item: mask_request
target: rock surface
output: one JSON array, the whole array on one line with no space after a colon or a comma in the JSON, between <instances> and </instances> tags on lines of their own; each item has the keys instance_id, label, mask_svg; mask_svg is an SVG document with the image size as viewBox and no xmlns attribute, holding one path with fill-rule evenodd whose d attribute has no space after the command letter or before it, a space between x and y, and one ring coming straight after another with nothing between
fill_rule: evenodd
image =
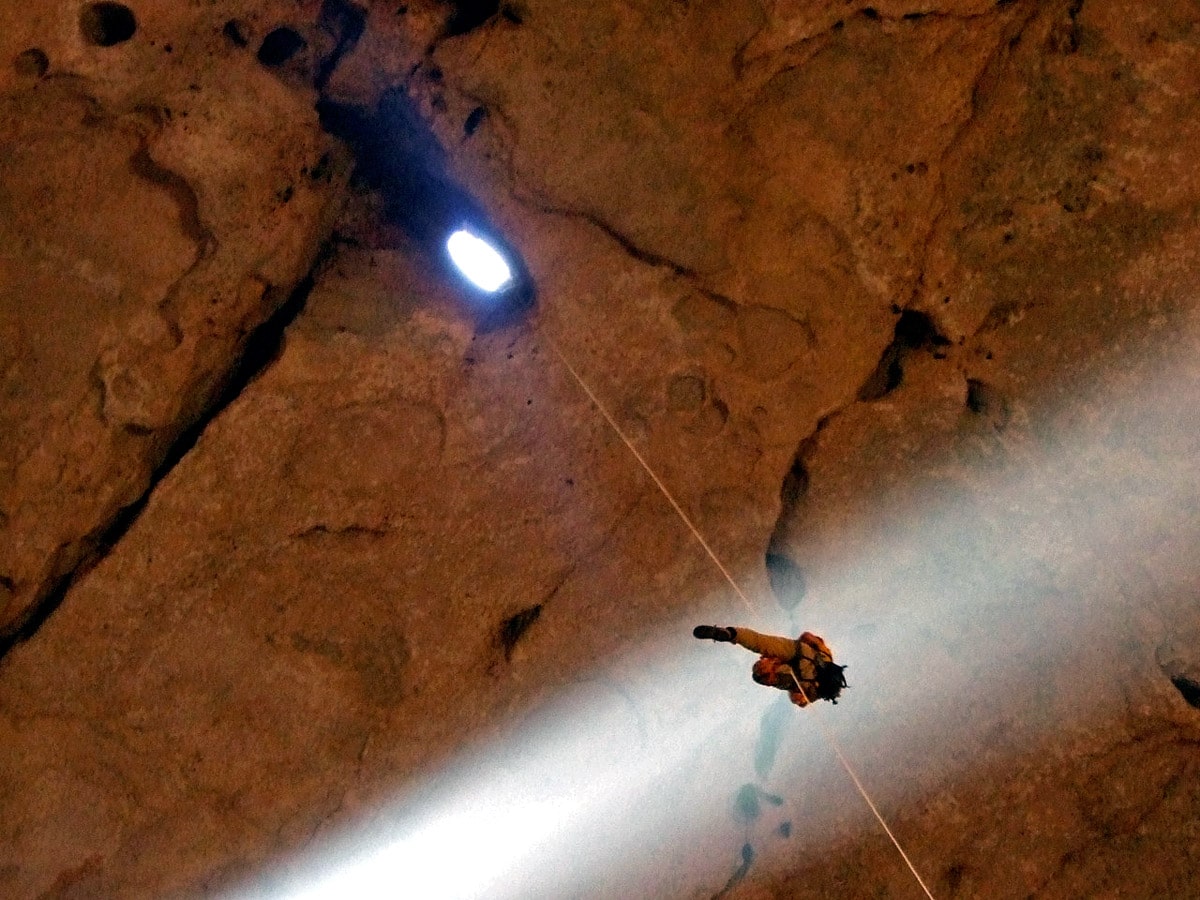
<instances>
[{"instance_id":1,"label":"rock surface","mask_svg":"<svg viewBox=\"0 0 1200 900\"><path fill-rule=\"evenodd\" d=\"M421 895L680 897L924 896L841 767L852 766L934 896L1187 896L1197 864L1195 746L1200 740L1197 592L1200 219L1197 4L894 3L401 5L227 3L136 7L132 37L65 6L27 16L1 12L0 140L0 378L0 586L7 632L36 623L0 660L0 890L15 897L196 895L319 883L311 867L360 833L420 842L452 823L451 858L421 883L440 846L391 870L389 889ZM481 330L471 300L402 225L405 204L367 177L348 185L338 143L320 130L316 100L364 115L400 95L430 127L446 177L469 189L524 257L538 289L538 309L503 329ZM747 655L690 639L698 620L823 634L850 668L843 702L801 712L746 679ZM307 277L312 289L256 379L235 374L247 336ZM137 517L121 522L177 439L231 380L238 392L180 446ZM120 530L44 621L29 617L117 521ZM732 590L625 442L651 466L745 593Z\"/></svg>"},{"instance_id":2,"label":"rock surface","mask_svg":"<svg viewBox=\"0 0 1200 900\"><path fill-rule=\"evenodd\" d=\"M16 633L100 542L121 511L139 500L172 443L213 402L243 350L248 334L264 322L305 278L330 228L344 185L345 156L321 130L309 96L283 83L222 28L233 9L178 9L176 3L145 4L135 13L120 4L57 3L29 11L10 4L0 15L0 56L13 61L0 75L0 332L3 336L0 471L0 636ZM283 14L282 4L257 11L264 17Z\"/></svg>"}]
</instances>

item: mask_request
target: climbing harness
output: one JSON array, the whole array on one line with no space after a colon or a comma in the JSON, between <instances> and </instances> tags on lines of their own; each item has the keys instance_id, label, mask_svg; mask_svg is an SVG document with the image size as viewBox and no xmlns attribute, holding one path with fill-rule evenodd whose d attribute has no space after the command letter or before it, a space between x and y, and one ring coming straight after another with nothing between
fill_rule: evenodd
<instances>
[{"instance_id":1,"label":"climbing harness","mask_svg":"<svg viewBox=\"0 0 1200 900\"><path fill-rule=\"evenodd\" d=\"M754 613L753 605L715 553L696 526L686 514L659 477L647 462L607 409L567 359L553 339L543 332L543 337L549 347L650 477L719 570L749 612ZM822 726L819 719L815 719L818 728L856 788L893 844L929 900L933 900L933 895L871 798L829 730ZM808 702L807 695L793 671L792 677L801 696Z\"/></svg>"}]
</instances>

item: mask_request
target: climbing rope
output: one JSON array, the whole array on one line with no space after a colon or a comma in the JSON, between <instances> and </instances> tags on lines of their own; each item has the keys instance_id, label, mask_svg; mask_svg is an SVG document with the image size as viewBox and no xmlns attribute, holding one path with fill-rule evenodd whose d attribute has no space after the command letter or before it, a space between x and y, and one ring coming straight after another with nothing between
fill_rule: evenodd
<instances>
[{"instance_id":1,"label":"climbing rope","mask_svg":"<svg viewBox=\"0 0 1200 900\"><path fill-rule=\"evenodd\" d=\"M860 794L891 841L914 877L929 900L933 900L933 895L884 818L867 792L830 731L819 720L815 720L818 729L837 757ZM799 692L807 703L811 702L793 671L792 678Z\"/></svg>"},{"instance_id":2,"label":"climbing rope","mask_svg":"<svg viewBox=\"0 0 1200 900\"><path fill-rule=\"evenodd\" d=\"M731 586L746 607L748 612L754 613L753 606L747 596L740 588L700 532L675 499L662 481L649 465L609 412L562 353L555 342L547 336L545 340L588 397L652 479Z\"/></svg>"},{"instance_id":3,"label":"climbing rope","mask_svg":"<svg viewBox=\"0 0 1200 900\"><path fill-rule=\"evenodd\" d=\"M751 602L692 521L607 409L571 364L552 338L543 333L543 337L549 347L657 486L749 611L755 612ZM929 900L934 900L932 893L874 803L830 731L816 719L817 727L860 794ZM792 677L802 697L808 702L807 696L793 671Z\"/></svg>"}]
</instances>

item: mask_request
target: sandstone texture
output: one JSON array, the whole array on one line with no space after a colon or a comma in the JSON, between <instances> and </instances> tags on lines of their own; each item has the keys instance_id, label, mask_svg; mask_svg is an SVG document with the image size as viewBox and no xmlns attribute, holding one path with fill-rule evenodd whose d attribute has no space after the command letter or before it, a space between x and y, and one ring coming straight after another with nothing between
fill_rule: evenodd
<instances>
[{"instance_id":1,"label":"sandstone texture","mask_svg":"<svg viewBox=\"0 0 1200 900\"><path fill-rule=\"evenodd\" d=\"M0 54L13 62L0 73L0 253L0 331L3 335L0 465L0 635L18 631L102 539L119 514L142 496L171 444L214 401L253 330L281 305L307 274L330 229L347 164L332 140L320 130L310 97L282 82L222 29L235 10L161 3L136 10L116 4L63 3L28 9L13 3L0 12ZM282 4L255 11L266 23L286 12Z\"/></svg>"},{"instance_id":2,"label":"sandstone texture","mask_svg":"<svg viewBox=\"0 0 1200 900\"><path fill-rule=\"evenodd\" d=\"M1193 896L1198 852L1200 433L1200 5L1194 3L1006 2L457 3L155 3L0 7L0 251L0 895L18 897L284 896L318 884L361 847L389 845L393 866L369 883L382 896L790 898L926 896L949 897ZM469 197L522 254L537 304L496 328L430 250L411 188L418 175ZM746 652L690 638L697 622L822 633L849 670L842 702L801 710L749 682ZM401 121L394 160L366 140ZM911 868L863 800L875 800ZM726 581L680 511L738 584Z\"/></svg>"}]
</instances>

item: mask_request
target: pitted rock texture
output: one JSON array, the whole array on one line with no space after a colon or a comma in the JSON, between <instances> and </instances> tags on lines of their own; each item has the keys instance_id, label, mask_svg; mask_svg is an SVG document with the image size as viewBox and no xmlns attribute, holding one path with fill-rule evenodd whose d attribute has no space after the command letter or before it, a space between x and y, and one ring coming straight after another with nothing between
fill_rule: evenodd
<instances>
[{"instance_id":1,"label":"pitted rock texture","mask_svg":"<svg viewBox=\"0 0 1200 900\"><path fill-rule=\"evenodd\" d=\"M140 5L135 15L121 4L60 4L0 11L0 55L15 62L0 71L0 331L4 336L0 426L0 635L12 636L94 548L120 511L141 498L172 441L213 402L252 330L261 325L305 277L332 223L347 168L343 153L318 127L311 88L286 84L221 30L236 8L192 8L166 3ZM295 15L295 10L263 6L254 17Z\"/></svg>"},{"instance_id":2,"label":"pitted rock texture","mask_svg":"<svg viewBox=\"0 0 1200 900\"><path fill-rule=\"evenodd\" d=\"M1188 896L1196 867L1197 613L1198 230L1196 4L1084 2L617 4L548 3L133 7L136 29L81 19L77 6L10 19L1 191L7 252L2 375L4 581L11 619L78 560L89 537L142 492L170 440L208 404L247 334L306 273L313 288L270 363L201 432L107 555L67 590L57 611L0 662L0 893L19 897L217 894L303 872L347 827L386 827L397 797L430 804L460 781L481 814L493 787L534 766L529 792L579 811L556 826L578 845L524 861L537 889L499 882L491 896L683 897L921 896L918 886L824 742L835 738L936 896ZM500 331L477 332L470 301L396 222L396 200L344 179L312 108L318 97L371 117L383 98L407 96L436 138L448 169L523 253L538 287L538 312ZM690 625L708 620L783 632L820 631L850 668L843 702L802 711L749 682L744 652L691 640ZM746 591L744 606L567 367L573 367ZM515 814L488 841L523 833ZM332 228L324 265L311 269L317 245ZM96 185L80 206L72 183Z\"/></svg>"}]
</instances>

